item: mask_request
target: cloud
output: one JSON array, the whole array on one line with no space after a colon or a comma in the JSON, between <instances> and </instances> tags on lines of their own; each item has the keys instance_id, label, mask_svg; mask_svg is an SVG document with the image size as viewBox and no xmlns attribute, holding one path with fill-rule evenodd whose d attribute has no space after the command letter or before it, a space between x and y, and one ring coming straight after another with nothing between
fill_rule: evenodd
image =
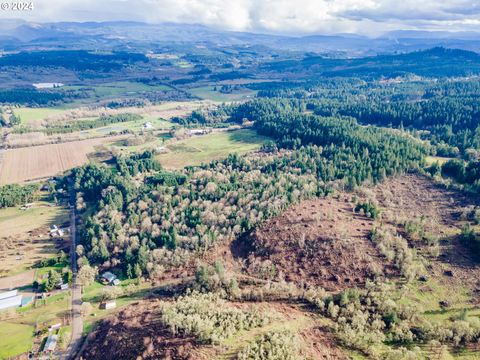
<instances>
[{"instance_id":1,"label":"cloud","mask_svg":"<svg viewBox=\"0 0 480 360\"><path fill-rule=\"evenodd\" d=\"M196 23L228 30L293 34L350 32L368 34L377 34L396 29L455 30L480 30L479 18L480 8L478 1L456 0L414 0L100 0L33 0L36 9L30 12L13 13L8 11L0 11L0 19L19 17L29 21L46 22L71 21L93 21L126 20L156 23L161 22Z\"/></svg>"}]
</instances>

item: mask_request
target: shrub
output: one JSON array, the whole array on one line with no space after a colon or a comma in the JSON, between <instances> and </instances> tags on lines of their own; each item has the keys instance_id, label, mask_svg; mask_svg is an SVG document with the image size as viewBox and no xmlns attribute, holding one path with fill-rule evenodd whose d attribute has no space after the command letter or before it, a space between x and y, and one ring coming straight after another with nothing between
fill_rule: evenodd
<instances>
[{"instance_id":1,"label":"shrub","mask_svg":"<svg viewBox=\"0 0 480 360\"><path fill-rule=\"evenodd\" d=\"M216 344L234 335L240 331L262 326L268 323L271 318L266 314L259 313L255 308L244 310L237 308L228 305L227 301L221 298L219 294L211 293L203 294L195 291L190 294L180 297L172 303L163 303L161 306L163 322L170 326L170 330L174 334L180 333L197 336L201 342Z\"/></svg>"}]
</instances>

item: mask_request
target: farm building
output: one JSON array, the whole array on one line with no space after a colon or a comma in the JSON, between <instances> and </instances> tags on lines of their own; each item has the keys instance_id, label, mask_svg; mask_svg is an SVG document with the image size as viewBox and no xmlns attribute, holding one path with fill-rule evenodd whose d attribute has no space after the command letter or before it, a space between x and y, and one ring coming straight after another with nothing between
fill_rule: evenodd
<instances>
[{"instance_id":1,"label":"farm building","mask_svg":"<svg viewBox=\"0 0 480 360\"><path fill-rule=\"evenodd\" d=\"M49 335L45 344L43 351L49 353L50 353L54 352L57 344L58 339L58 335L51 334L53 335Z\"/></svg>"},{"instance_id":2,"label":"farm building","mask_svg":"<svg viewBox=\"0 0 480 360\"><path fill-rule=\"evenodd\" d=\"M113 301L108 301L101 304L100 307L102 309L107 310L116 308L116 301L112 300Z\"/></svg>"},{"instance_id":3,"label":"farm building","mask_svg":"<svg viewBox=\"0 0 480 360\"><path fill-rule=\"evenodd\" d=\"M0 309L5 309L14 307L18 307L22 305L22 295L18 295L18 291L16 290L11 290L11 291L0 293Z\"/></svg>"}]
</instances>

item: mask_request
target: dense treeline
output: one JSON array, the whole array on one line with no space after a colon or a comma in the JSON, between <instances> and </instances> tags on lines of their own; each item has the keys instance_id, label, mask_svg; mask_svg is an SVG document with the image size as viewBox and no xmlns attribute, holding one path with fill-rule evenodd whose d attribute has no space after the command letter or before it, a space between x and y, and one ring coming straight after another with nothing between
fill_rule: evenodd
<instances>
[{"instance_id":1,"label":"dense treeline","mask_svg":"<svg viewBox=\"0 0 480 360\"><path fill-rule=\"evenodd\" d=\"M185 126L206 125L214 126L220 124L227 122L234 108L233 106L229 105L224 105L213 108L203 108L196 110L192 111L188 116L182 117L173 117L171 121Z\"/></svg>"},{"instance_id":2,"label":"dense treeline","mask_svg":"<svg viewBox=\"0 0 480 360\"><path fill-rule=\"evenodd\" d=\"M34 201L36 198L38 187L36 184L26 185L11 184L11 185L0 186L0 208L9 207L20 205Z\"/></svg>"},{"instance_id":3,"label":"dense treeline","mask_svg":"<svg viewBox=\"0 0 480 360\"><path fill-rule=\"evenodd\" d=\"M95 53L84 50L53 50L51 51L23 52L15 54L11 54L0 58L0 67L14 66L51 67L61 67L81 71L89 70L98 71L105 71L118 70L128 64L139 62L147 62L148 58L144 54L123 52L114 52L110 54L102 53Z\"/></svg>"},{"instance_id":4,"label":"dense treeline","mask_svg":"<svg viewBox=\"0 0 480 360\"><path fill-rule=\"evenodd\" d=\"M139 121L143 117L137 114L127 113L123 114L111 115L103 115L96 119L90 120L84 120L72 121L66 122L60 125L54 125L56 124L46 126L46 132L48 135L62 133L67 133L97 128L117 123L121 123L131 121ZM18 131L24 131L22 128Z\"/></svg>"},{"instance_id":5,"label":"dense treeline","mask_svg":"<svg viewBox=\"0 0 480 360\"><path fill-rule=\"evenodd\" d=\"M12 89L10 90L6 90L0 91L0 103L13 104L25 104L33 106L40 105L48 105L63 101L66 95L60 92L40 91L35 90L31 89Z\"/></svg>"},{"instance_id":6,"label":"dense treeline","mask_svg":"<svg viewBox=\"0 0 480 360\"><path fill-rule=\"evenodd\" d=\"M478 75L480 71L480 55L474 52L455 49L448 49L440 47L402 54L384 55L369 57L346 59L327 58L315 55L298 60L285 60L269 62L262 65L261 69L266 71L302 73L308 76L319 77L360 77L369 79L374 78L389 77L389 78L411 74L420 76L444 78L448 77Z\"/></svg>"},{"instance_id":7,"label":"dense treeline","mask_svg":"<svg viewBox=\"0 0 480 360\"><path fill-rule=\"evenodd\" d=\"M421 136L436 145L439 155L454 156L471 148L480 149L480 81L476 79L451 81L421 81L420 79L407 77L391 81L367 83L359 79L332 79L296 85L289 83L283 88L280 84L256 85L260 90L257 96L271 98L287 98L304 103L304 110L308 110L322 116L348 116L356 118L360 123L417 130L421 130Z\"/></svg>"}]
</instances>

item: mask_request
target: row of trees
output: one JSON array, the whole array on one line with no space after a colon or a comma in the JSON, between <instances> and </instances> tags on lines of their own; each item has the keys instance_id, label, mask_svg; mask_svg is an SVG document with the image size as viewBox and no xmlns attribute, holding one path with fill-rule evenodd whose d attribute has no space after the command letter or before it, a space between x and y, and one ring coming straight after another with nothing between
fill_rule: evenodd
<instances>
[{"instance_id":1,"label":"row of trees","mask_svg":"<svg viewBox=\"0 0 480 360\"><path fill-rule=\"evenodd\" d=\"M20 205L31 202L37 199L38 191L38 184L21 185L15 184L9 184L11 185L0 186L0 208L9 207Z\"/></svg>"}]
</instances>

